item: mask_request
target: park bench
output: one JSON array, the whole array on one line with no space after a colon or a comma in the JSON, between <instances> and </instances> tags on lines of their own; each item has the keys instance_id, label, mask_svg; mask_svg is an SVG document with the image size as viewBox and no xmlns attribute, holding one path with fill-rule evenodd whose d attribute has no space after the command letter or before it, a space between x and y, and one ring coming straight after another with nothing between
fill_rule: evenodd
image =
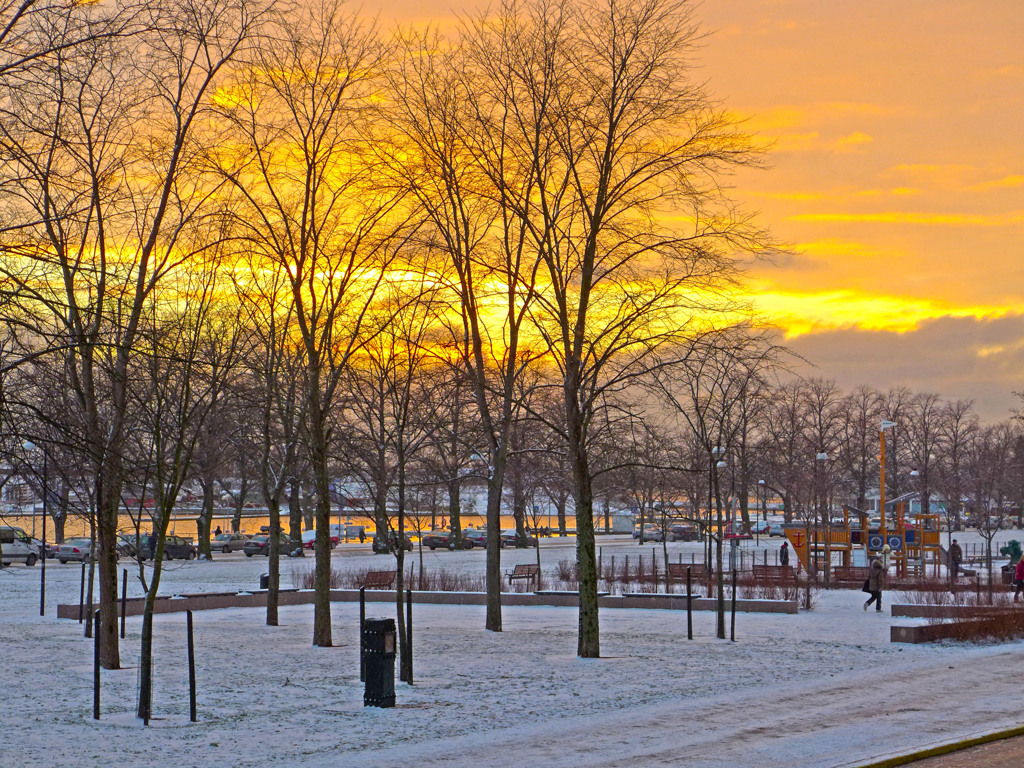
<instances>
[{"instance_id":1,"label":"park bench","mask_svg":"<svg viewBox=\"0 0 1024 768\"><path fill-rule=\"evenodd\" d=\"M667 563L667 577L674 581L685 581L687 574L687 569L690 568L691 575L691 579L697 579L706 578L713 573L701 563L694 564L680 563Z\"/></svg>"},{"instance_id":2,"label":"park bench","mask_svg":"<svg viewBox=\"0 0 1024 768\"><path fill-rule=\"evenodd\" d=\"M755 583L771 583L794 582L796 578L795 572L792 566L786 565L758 565L756 564L752 566L752 572Z\"/></svg>"},{"instance_id":3,"label":"park bench","mask_svg":"<svg viewBox=\"0 0 1024 768\"><path fill-rule=\"evenodd\" d=\"M526 579L536 581L539 574L539 566L536 564L517 564L511 572L505 572L510 586L516 580L521 580Z\"/></svg>"},{"instance_id":4,"label":"park bench","mask_svg":"<svg viewBox=\"0 0 1024 768\"><path fill-rule=\"evenodd\" d=\"M856 566L850 566L846 567L840 566L834 568L832 574L832 581L838 583L847 583L859 586L863 584L864 580L868 578L870 569L868 567Z\"/></svg>"},{"instance_id":5,"label":"park bench","mask_svg":"<svg viewBox=\"0 0 1024 768\"><path fill-rule=\"evenodd\" d=\"M379 589L383 590L392 589L396 575L396 571L368 571L363 579L362 586L367 589Z\"/></svg>"}]
</instances>

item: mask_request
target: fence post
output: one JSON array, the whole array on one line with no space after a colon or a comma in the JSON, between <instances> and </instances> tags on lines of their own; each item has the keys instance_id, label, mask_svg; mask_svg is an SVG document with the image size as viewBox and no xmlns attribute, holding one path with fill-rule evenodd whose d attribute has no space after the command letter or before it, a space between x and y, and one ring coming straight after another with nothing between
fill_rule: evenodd
<instances>
[{"instance_id":1,"label":"fence post","mask_svg":"<svg viewBox=\"0 0 1024 768\"><path fill-rule=\"evenodd\" d=\"M100 719L100 682L101 668L100 664L101 654L101 638L102 634L100 630L100 610L95 610L93 617L94 642L93 695L93 717L96 721Z\"/></svg>"},{"instance_id":2,"label":"fence post","mask_svg":"<svg viewBox=\"0 0 1024 768\"><path fill-rule=\"evenodd\" d=\"M365 683L365 667L363 641L366 611L365 606L365 587L361 587L359 591L360 606L359 623L359 627L360 641L359 645L360 661L360 681Z\"/></svg>"},{"instance_id":3,"label":"fence post","mask_svg":"<svg viewBox=\"0 0 1024 768\"><path fill-rule=\"evenodd\" d=\"M737 572L734 568L732 575L732 588L731 611L731 622L730 641L735 642L736 603L737 577Z\"/></svg>"},{"instance_id":4,"label":"fence post","mask_svg":"<svg viewBox=\"0 0 1024 768\"><path fill-rule=\"evenodd\" d=\"M689 641L693 639L692 606L692 591L691 566L688 566L686 579L687 589L687 633Z\"/></svg>"},{"instance_id":5,"label":"fence post","mask_svg":"<svg viewBox=\"0 0 1024 768\"><path fill-rule=\"evenodd\" d=\"M123 571L121 605L120 628L120 635L121 639L124 639L126 635L126 597L128 578L128 573L127 569L123 569Z\"/></svg>"},{"instance_id":6,"label":"fence post","mask_svg":"<svg viewBox=\"0 0 1024 768\"><path fill-rule=\"evenodd\" d=\"M195 663L194 638L193 625L193 611L187 610L187 641L189 684L190 716L190 722L197 722L196 676Z\"/></svg>"},{"instance_id":7,"label":"fence post","mask_svg":"<svg viewBox=\"0 0 1024 768\"><path fill-rule=\"evenodd\" d=\"M84 616L85 588L85 576L86 562L83 560L81 568L80 597L78 619L79 624L83 624Z\"/></svg>"},{"instance_id":8,"label":"fence post","mask_svg":"<svg viewBox=\"0 0 1024 768\"><path fill-rule=\"evenodd\" d=\"M413 685L413 624L412 601L412 594L411 589L407 589L406 598L406 623L408 660L407 665L406 684Z\"/></svg>"}]
</instances>

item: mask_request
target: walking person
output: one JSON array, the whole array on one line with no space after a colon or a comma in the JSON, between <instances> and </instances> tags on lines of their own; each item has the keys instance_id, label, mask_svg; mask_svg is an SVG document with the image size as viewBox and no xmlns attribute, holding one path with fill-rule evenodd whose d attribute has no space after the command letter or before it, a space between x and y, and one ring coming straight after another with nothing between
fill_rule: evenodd
<instances>
[{"instance_id":1,"label":"walking person","mask_svg":"<svg viewBox=\"0 0 1024 768\"><path fill-rule=\"evenodd\" d=\"M1020 594L1024 591L1024 555L1017 562L1014 573L1015 588L1014 599L1013 597L1014 602L1018 602Z\"/></svg>"},{"instance_id":2,"label":"walking person","mask_svg":"<svg viewBox=\"0 0 1024 768\"><path fill-rule=\"evenodd\" d=\"M877 613L882 611L882 587L885 570L881 557L876 557L871 564L867 581L867 590L870 594L870 598L864 603L863 609L866 611L871 604L875 603Z\"/></svg>"},{"instance_id":3,"label":"walking person","mask_svg":"<svg viewBox=\"0 0 1024 768\"><path fill-rule=\"evenodd\" d=\"M779 561L780 565L785 566L789 566L789 553L788 542L784 541L780 549L779 554Z\"/></svg>"},{"instance_id":4,"label":"walking person","mask_svg":"<svg viewBox=\"0 0 1024 768\"><path fill-rule=\"evenodd\" d=\"M953 539L948 553L949 565L949 569L952 581L955 582L957 579L963 557L963 553L961 548L956 539Z\"/></svg>"}]
</instances>

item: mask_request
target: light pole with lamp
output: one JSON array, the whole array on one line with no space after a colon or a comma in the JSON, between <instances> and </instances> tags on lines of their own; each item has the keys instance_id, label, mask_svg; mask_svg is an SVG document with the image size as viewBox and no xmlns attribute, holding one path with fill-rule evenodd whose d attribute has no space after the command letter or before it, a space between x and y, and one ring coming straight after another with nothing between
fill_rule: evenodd
<instances>
[{"instance_id":1,"label":"light pole with lamp","mask_svg":"<svg viewBox=\"0 0 1024 768\"><path fill-rule=\"evenodd\" d=\"M757 504L761 511L761 518L754 527L755 536L757 536L758 547L761 547L761 523L767 522L769 516L765 514L765 504L763 500L765 485L765 480L758 480L757 495L758 493Z\"/></svg>"},{"instance_id":2,"label":"light pole with lamp","mask_svg":"<svg viewBox=\"0 0 1024 768\"><path fill-rule=\"evenodd\" d=\"M819 465L823 474L825 470L825 463L829 458L827 452L820 450L815 458L816 492L818 496L818 520L823 523L824 530L825 572L824 579L826 585L830 582L831 559L830 539L831 517L826 507L825 494L820 480ZM818 545L817 534L815 544Z\"/></svg>"},{"instance_id":3,"label":"light pole with lamp","mask_svg":"<svg viewBox=\"0 0 1024 768\"><path fill-rule=\"evenodd\" d=\"M43 508L42 533L41 569L40 592L40 616L45 616L45 573L47 554L47 535L46 531L48 512L47 498L48 494L48 453L44 447L42 451L43 457L43 471L42 504ZM23 446L26 451L30 453L36 451L36 445L30 441L26 441ZM33 506L33 520L34 518L34 504Z\"/></svg>"}]
</instances>

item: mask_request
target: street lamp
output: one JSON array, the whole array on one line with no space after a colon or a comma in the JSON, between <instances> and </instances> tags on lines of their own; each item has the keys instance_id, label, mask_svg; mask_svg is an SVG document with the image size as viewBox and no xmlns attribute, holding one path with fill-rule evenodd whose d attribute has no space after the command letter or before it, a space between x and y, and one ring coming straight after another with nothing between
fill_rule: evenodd
<instances>
[{"instance_id":1,"label":"street lamp","mask_svg":"<svg viewBox=\"0 0 1024 768\"><path fill-rule=\"evenodd\" d=\"M820 483L819 465L824 472L824 462L828 460L828 454L822 449L815 456L815 491L818 503L817 516L818 525L824 523L825 577L825 583L829 582L831 561L830 540L830 516L826 517L824 494ZM818 538L816 531L815 542L815 549L819 545Z\"/></svg>"},{"instance_id":2,"label":"street lamp","mask_svg":"<svg viewBox=\"0 0 1024 768\"><path fill-rule=\"evenodd\" d=\"M765 481L763 480L758 480L757 487L757 498L756 500L760 508L761 518L761 522L766 522L767 520L766 512L765 508L766 504L765 491ZM759 533L761 528L761 524L756 527L756 542L759 547Z\"/></svg>"},{"instance_id":3,"label":"street lamp","mask_svg":"<svg viewBox=\"0 0 1024 768\"><path fill-rule=\"evenodd\" d=\"M45 616L45 570L47 555L47 538L46 531L48 512L47 504L48 490L48 452L43 448L43 477L42 500L43 507L42 534L41 568L40 595L40 616ZM36 445L30 441L26 441L23 446L27 453L33 453L36 449ZM33 506L33 520L34 518L34 504Z\"/></svg>"}]
</instances>

